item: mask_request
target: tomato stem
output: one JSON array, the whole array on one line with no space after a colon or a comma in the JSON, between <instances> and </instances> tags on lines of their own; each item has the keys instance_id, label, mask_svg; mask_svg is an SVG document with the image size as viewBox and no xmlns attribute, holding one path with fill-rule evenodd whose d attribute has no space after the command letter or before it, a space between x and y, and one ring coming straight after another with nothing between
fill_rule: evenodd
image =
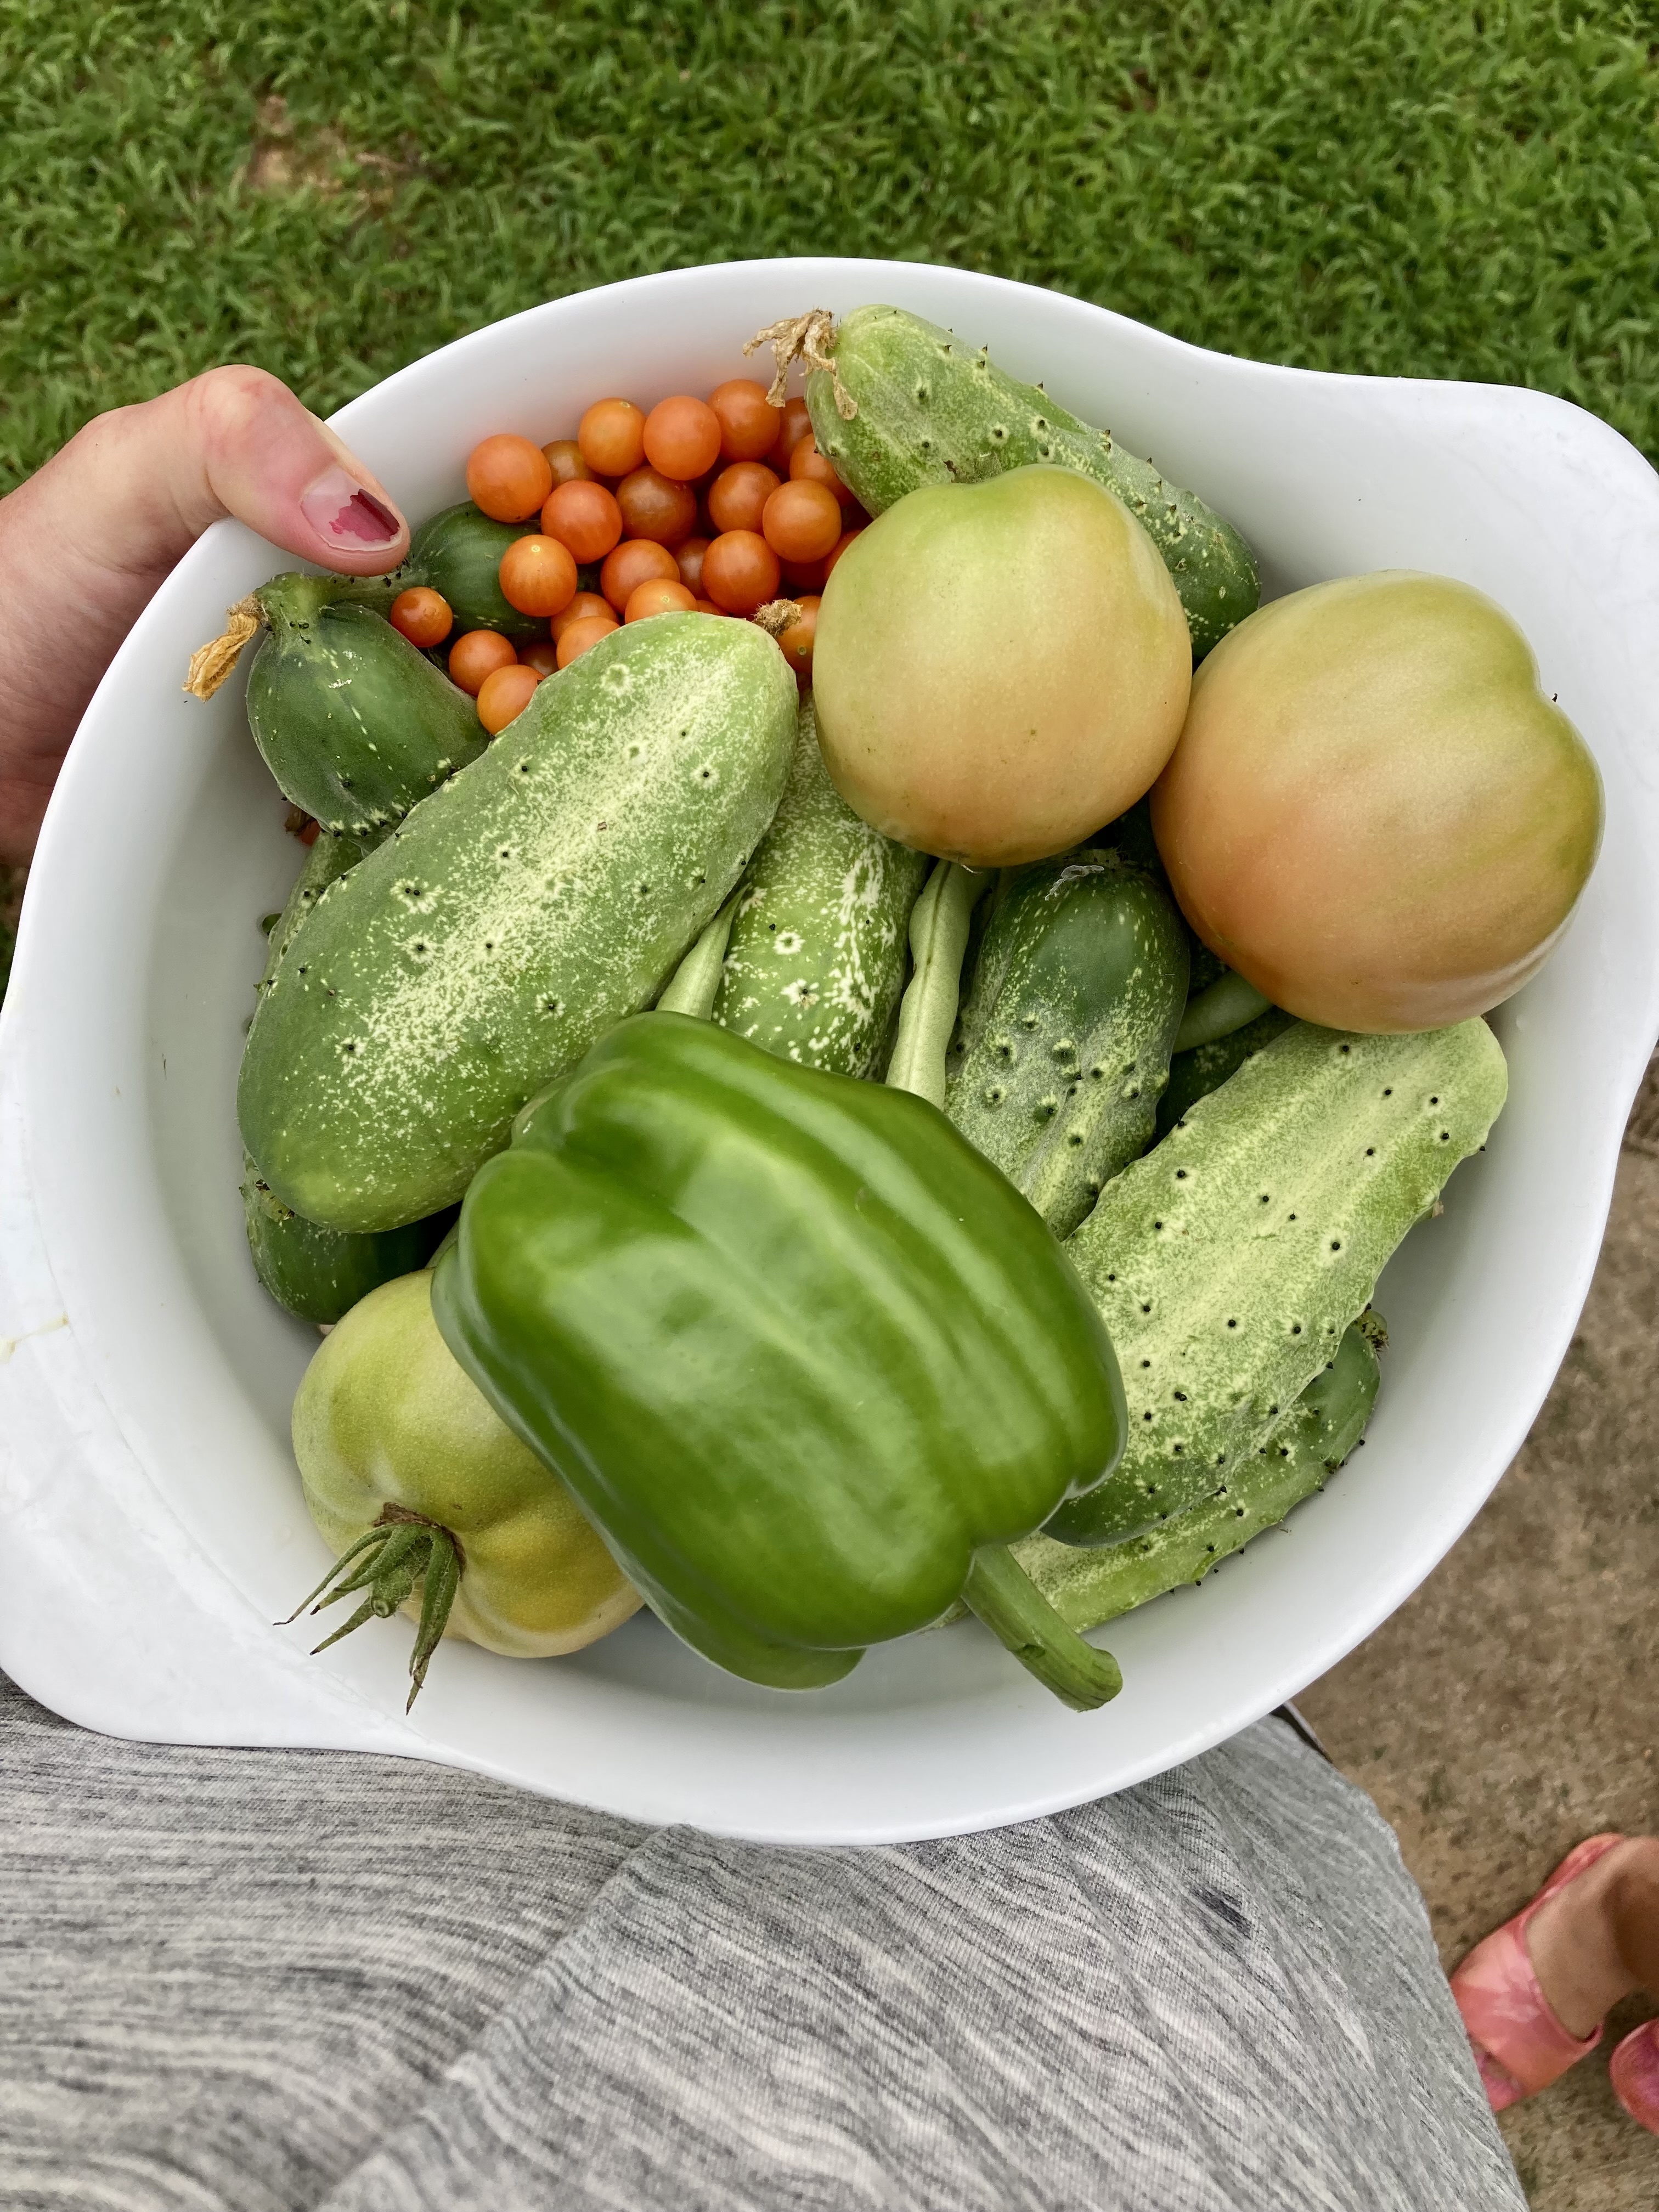
<instances>
[{"instance_id":1,"label":"tomato stem","mask_svg":"<svg viewBox=\"0 0 1659 2212\"><path fill-rule=\"evenodd\" d=\"M372 1618L388 1619L408 1601L418 1583L422 1592L420 1620L410 1663L411 1686L405 1710L411 1708L424 1680L431 1656L444 1633L465 1564L460 1546L452 1532L394 1504L387 1504L376 1523L345 1549L322 1579L281 1626L296 1620L308 1607L314 1614L355 1591L367 1593L347 1620L314 1647L313 1656L327 1649Z\"/></svg>"}]
</instances>

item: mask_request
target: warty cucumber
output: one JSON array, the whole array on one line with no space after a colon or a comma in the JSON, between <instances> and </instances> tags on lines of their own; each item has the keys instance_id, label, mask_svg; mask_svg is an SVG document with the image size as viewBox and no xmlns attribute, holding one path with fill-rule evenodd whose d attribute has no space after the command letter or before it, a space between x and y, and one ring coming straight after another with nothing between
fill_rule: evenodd
<instances>
[{"instance_id":1,"label":"warty cucumber","mask_svg":"<svg viewBox=\"0 0 1659 2212\"><path fill-rule=\"evenodd\" d=\"M370 1234L427 1216L459 1198L477 1166L506 1142L514 1113L538 1088L575 1065L605 1030L652 1003L677 961L726 899L776 808L794 744L798 692L778 647L753 624L680 612L626 625L538 689L525 710L484 755L427 799L392 836L327 892L296 933L255 1013L238 1087L243 1139L278 1200L325 1226Z\"/></svg>"},{"instance_id":2,"label":"warty cucumber","mask_svg":"<svg viewBox=\"0 0 1659 2212\"><path fill-rule=\"evenodd\" d=\"M354 836L320 830L308 849L292 890L270 930L266 963L258 989L263 994L296 930L331 884L340 878L384 838L385 830Z\"/></svg>"},{"instance_id":3,"label":"warty cucumber","mask_svg":"<svg viewBox=\"0 0 1659 2212\"><path fill-rule=\"evenodd\" d=\"M1482 1144L1504 1100L1507 1078L1502 1049L1484 1022L1474 1018L1446 1030L1412 1034L1360 1035L1294 1024L1192 1108L1161 1144L1113 1181L1065 1248L1096 1298L1117 1352L1130 1407L1129 1442L1117 1470L1094 1490L1061 1507L1048 1530L1066 1543L1109 1544L1134 1534L1213 1492L1308 1386L1366 1304L1383 1265L1413 1224L1431 1210L1452 1169Z\"/></svg>"},{"instance_id":4,"label":"warty cucumber","mask_svg":"<svg viewBox=\"0 0 1659 2212\"><path fill-rule=\"evenodd\" d=\"M547 635L548 622L517 611L501 592L497 572L507 548L524 536L540 530L539 517L518 525L495 521L467 500L436 513L414 532L404 563L384 579L371 580L378 588L373 604L387 606L401 591L422 586L436 590L448 604L455 618L452 637L478 628L488 628L518 641Z\"/></svg>"},{"instance_id":5,"label":"warty cucumber","mask_svg":"<svg viewBox=\"0 0 1659 2212\"><path fill-rule=\"evenodd\" d=\"M732 926L714 1015L715 1022L774 1053L811 1067L854 1077L872 1075L886 1048L904 981L907 923L930 865L927 858L886 838L854 813L832 785L819 753L811 694L803 700L792 769L777 813L749 864Z\"/></svg>"},{"instance_id":6,"label":"warty cucumber","mask_svg":"<svg viewBox=\"0 0 1659 2212\"><path fill-rule=\"evenodd\" d=\"M1086 1549L1061 1543L1040 1532L1012 1547L1014 1555L1064 1620L1075 1629L1097 1627L1184 1583L1196 1583L1224 1559L1286 1516L1295 1505L1322 1486L1358 1443L1376 1401L1380 1381L1377 1346L1386 1335L1376 1316L1368 1313L1346 1330L1334 1356L1308 1385L1287 1415L1212 1497L1121 1543Z\"/></svg>"},{"instance_id":7,"label":"warty cucumber","mask_svg":"<svg viewBox=\"0 0 1659 2212\"><path fill-rule=\"evenodd\" d=\"M1198 497L1166 480L1155 467L1054 402L1040 387L1021 384L948 331L893 306L872 305L856 309L840 322L832 338L835 371L808 369L805 391L817 444L865 507L875 516L920 486L973 482L1041 461L1076 470L1111 489L1145 527L1167 565L1186 611L1196 661L1258 605L1259 580L1254 557L1241 533ZM848 417L837 401L838 385L855 410Z\"/></svg>"},{"instance_id":8,"label":"warty cucumber","mask_svg":"<svg viewBox=\"0 0 1659 2212\"><path fill-rule=\"evenodd\" d=\"M1024 1193L1059 1237L1067 1236L1093 1206L1103 1185L1149 1144L1188 985L1185 930L1172 903L1150 877L1107 851L1085 850L1009 872L1000 883L981 938L949 1066L945 1110L958 1129Z\"/></svg>"},{"instance_id":9,"label":"warty cucumber","mask_svg":"<svg viewBox=\"0 0 1659 2212\"><path fill-rule=\"evenodd\" d=\"M267 626L249 671L246 711L255 742L283 794L334 832L358 836L386 827L482 751L488 741L473 702L373 609L342 594L342 580L295 574L276 577L252 595Z\"/></svg>"},{"instance_id":10,"label":"warty cucumber","mask_svg":"<svg viewBox=\"0 0 1659 2212\"><path fill-rule=\"evenodd\" d=\"M1158 1107L1157 1133L1160 1139L1167 1134L1194 1104L1227 1081L1246 1060L1291 1026L1295 1018L1278 1008L1270 1008L1251 1022L1220 1038L1172 1055L1169 1082Z\"/></svg>"}]
</instances>

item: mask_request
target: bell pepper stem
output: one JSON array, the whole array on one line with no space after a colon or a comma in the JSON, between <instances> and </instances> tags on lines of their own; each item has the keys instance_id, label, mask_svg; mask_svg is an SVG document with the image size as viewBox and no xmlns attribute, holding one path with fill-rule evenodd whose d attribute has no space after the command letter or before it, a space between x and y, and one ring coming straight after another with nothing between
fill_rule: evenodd
<instances>
[{"instance_id":1,"label":"bell pepper stem","mask_svg":"<svg viewBox=\"0 0 1659 2212\"><path fill-rule=\"evenodd\" d=\"M915 969L901 1005L897 1032L885 1079L888 1086L912 1091L943 1109L945 1093L945 1058L958 1012L962 969L973 909L992 879L990 871L973 871L958 863L941 861L935 866L912 912L908 933Z\"/></svg>"},{"instance_id":2,"label":"bell pepper stem","mask_svg":"<svg viewBox=\"0 0 1659 2212\"><path fill-rule=\"evenodd\" d=\"M1087 1712L1108 1702L1121 1690L1121 1674L1112 1655L1091 1646L1056 1612L1004 1545L981 1547L975 1554L962 1600L1037 1680L1073 1710Z\"/></svg>"},{"instance_id":3,"label":"bell pepper stem","mask_svg":"<svg viewBox=\"0 0 1659 2212\"><path fill-rule=\"evenodd\" d=\"M314 1614L349 1594L367 1593L347 1620L313 1648L313 1656L329 1648L372 1618L389 1618L410 1599L418 1581L422 1589L421 1618L410 1663L411 1684L406 1710L411 1707L424 1681L431 1656L443 1635L465 1565L459 1543L450 1530L389 1503L374 1525L357 1539L335 1560L328 1573L288 1619L290 1622L308 1607Z\"/></svg>"},{"instance_id":4,"label":"bell pepper stem","mask_svg":"<svg viewBox=\"0 0 1659 2212\"><path fill-rule=\"evenodd\" d=\"M687 951L657 1001L657 1010L679 1013L705 1020L711 1018L719 988L733 918L742 896L742 885L734 890Z\"/></svg>"}]
</instances>

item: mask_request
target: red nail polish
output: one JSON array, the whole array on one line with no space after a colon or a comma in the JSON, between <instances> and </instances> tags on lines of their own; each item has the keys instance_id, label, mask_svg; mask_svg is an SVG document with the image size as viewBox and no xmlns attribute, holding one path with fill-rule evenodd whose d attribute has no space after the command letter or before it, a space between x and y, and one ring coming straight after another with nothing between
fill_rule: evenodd
<instances>
[{"instance_id":1,"label":"red nail polish","mask_svg":"<svg viewBox=\"0 0 1659 2212\"><path fill-rule=\"evenodd\" d=\"M343 471L337 467L330 469L301 495L300 505L312 527L326 544L364 549L388 544L397 538L402 526L395 514L378 498L351 479Z\"/></svg>"}]
</instances>

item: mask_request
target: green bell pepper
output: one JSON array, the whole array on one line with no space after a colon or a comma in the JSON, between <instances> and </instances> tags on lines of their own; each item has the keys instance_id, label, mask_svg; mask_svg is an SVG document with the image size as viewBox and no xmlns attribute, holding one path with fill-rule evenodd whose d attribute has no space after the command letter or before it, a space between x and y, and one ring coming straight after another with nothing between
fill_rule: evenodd
<instances>
[{"instance_id":1,"label":"green bell pepper","mask_svg":"<svg viewBox=\"0 0 1659 2212\"><path fill-rule=\"evenodd\" d=\"M659 1011L626 1019L521 1121L511 1147L480 1169L434 1279L433 1309L446 1341L501 1414L565 1480L658 1615L697 1651L736 1674L778 1687L816 1687L848 1674L867 1646L927 1626L961 1597L1041 1680L1079 1710L1102 1704L1121 1684L1115 1663L1068 1629L1006 1549L1116 1463L1126 1428L1121 1384L1104 1327L1070 1265L1029 1204L927 1103L902 1091L803 1068L706 1022Z\"/></svg>"}]
</instances>

